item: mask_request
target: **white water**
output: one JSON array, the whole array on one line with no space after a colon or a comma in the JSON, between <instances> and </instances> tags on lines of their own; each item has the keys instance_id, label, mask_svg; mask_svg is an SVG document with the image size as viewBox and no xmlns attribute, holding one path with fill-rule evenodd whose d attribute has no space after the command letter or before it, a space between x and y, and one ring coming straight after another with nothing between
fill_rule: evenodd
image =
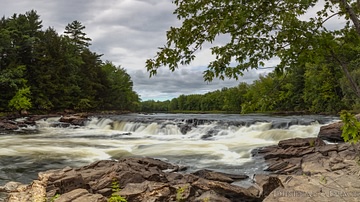
<instances>
[{"instance_id":1,"label":"white water","mask_svg":"<svg viewBox=\"0 0 360 202\"><path fill-rule=\"evenodd\" d=\"M220 121L211 121L201 124L190 126L186 134L181 133L181 125L185 125L185 119L180 120L172 119L148 121L139 121L111 118L97 118L93 117L84 127L53 127L52 125L58 122L59 118L50 118L36 122L38 132L33 134L14 134L0 135L0 181L18 180L27 175L23 181L36 177L35 172L52 168L60 168L67 165L74 166L81 166L97 160L133 156L149 156L188 166L190 170L205 168L215 169L235 173L239 172L248 173L261 171L263 166L258 158L256 163L249 153L253 148L276 144L280 140L297 137L316 137L322 124L313 121L310 125L292 125L287 128L272 128L274 121L266 122L261 121L246 125L233 124L227 119ZM26 169L34 169L29 174ZM17 172L20 167L22 171Z\"/></svg>"}]
</instances>

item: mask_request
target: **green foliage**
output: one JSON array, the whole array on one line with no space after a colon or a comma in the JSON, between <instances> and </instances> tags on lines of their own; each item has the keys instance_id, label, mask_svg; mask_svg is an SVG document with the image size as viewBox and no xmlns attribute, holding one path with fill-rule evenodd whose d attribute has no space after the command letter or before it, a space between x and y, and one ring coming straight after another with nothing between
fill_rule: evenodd
<instances>
[{"instance_id":1,"label":"green foliage","mask_svg":"<svg viewBox=\"0 0 360 202\"><path fill-rule=\"evenodd\" d=\"M309 107L309 111L317 113L322 112L328 112L335 113L339 111L343 106L341 100L342 96L342 92L340 86L339 79L341 78L341 74L340 70L330 63L326 63L322 63L314 64L307 64L306 66L304 96L303 94L304 101Z\"/></svg>"},{"instance_id":2,"label":"green foliage","mask_svg":"<svg viewBox=\"0 0 360 202\"><path fill-rule=\"evenodd\" d=\"M176 201L180 202L183 201L184 201L184 199L183 195L185 191L185 189L189 188L185 186L186 187L178 187L176 190Z\"/></svg>"},{"instance_id":3,"label":"green foliage","mask_svg":"<svg viewBox=\"0 0 360 202\"><path fill-rule=\"evenodd\" d=\"M195 58L196 52L206 45L212 43L221 37L228 41L221 45L211 47L212 52L215 56L215 60L209 63L208 69L204 71L204 79L209 82L215 77L222 79L227 78L237 78L242 75L244 70L262 67L267 60L276 57L280 58L281 62L276 69L282 71L286 68L292 68L300 63L299 56L322 43L326 44L325 48L329 48L329 40L323 41L325 34L330 38L344 34L343 30L329 31L323 24L330 18L337 15L347 16L349 11L341 1L327 1L322 9L319 9L314 17L304 20L301 16L314 7L318 0L296 1L278 1L274 0L266 1L251 0L247 1L228 1L205 0L197 1L175 0L174 3L177 7L174 12L182 23L182 27L173 27L166 33L167 39L165 46L161 47L155 58L147 60L146 67L152 77L160 66L167 66L173 71L181 65L190 64ZM336 12L335 7L339 7L345 12ZM350 5L350 9L357 11L356 6ZM351 19L347 18L349 25ZM350 28L345 25L345 29Z\"/></svg>"},{"instance_id":4,"label":"green foliage","mask_svg":"<svg viewBox=\"0 0 360 202\"><path fill-rule=\"evenodd\" d=\"M82 110L86 110L91 109L92 105L91 106L91 101L88 99L80 99L79 103L78 104L75 108L76 109Z\"/></svg>"},{"instance_id":5,"label":"green foliage","mask_svg":"<svg viewBox=\"0 0 360 202\"><path fill-rule=\"evenodd\" d=\"M315 140L309 140L309 145L310 147L314 147L315 145Z\"/></svg>"},{"instance_id":6,"label":"green foliage","mask_svg":"<svg viewBox=\"0 0 360 202\"><path fill-rule=\"evenodd\" d=\"M52 198L51 198L49 202L56 202L54 201L62 195L59 194L54 195Z\"/></svg>"},{"instance_id":7,"label":"green foliage","mask_svg":"<svg viewBox=\"0 0 360 202\"><path fill-rule=\"evenodd\" d=\"M91 39L86 37L85 28L80 21L74 21L66 26L64 35L60 35L51 27L41 31L42 23L37 12L33 10L22 14L15 14L9 18L3 17L0 21L0 111L7 111L11 109L48 110L60 110L67 109L90 110L98 109L105 110L136 110L139 104L139 97L133 90L133 85L130 77L123 68L114 66L108 61L104 62L100 60L101 54L94 53L89 48ZM29 87L32 91L25 91Z\"/></svg>"},{"instance_id":8,"label":"green foliage","mask_svg":"<svg viewBox=\"0 0 360 202\"><path fill-rule=\"evenodd\" d=\"M108 202L127 202L127 201L124 197L120 196L117 192L121 191L119 183L115 180L113 180L111 188L112 188L112 192L113 192L111 196L108 200Z\"/></svg>"},{"instance_id":9,"label":"green foliage","mask_svg":"<svg viewBox=\"0 0 360 202\"><path fill-rule=\"evenodd\" d=\"M210 202L210 198L206 197L203 199L203 202Z\"/></svg>"},{"instance_id":10,"label":"green foliage","mask_svg":"<svg viewBox=\"0 0 360 202\"><path fill-rule=\"evenodd\" d=\"M29 87L25 88L19 89L15 96L10 100L9 104L9 108L14 109L18 111L23 110L27 110L31 108L32 106L31 101L29 97L30 97L30 88Z\"/></svg>"},{"instance_id":11,"label":"green foliage","mask_svg":"<svg viewBox=\"0 0 360 202\"><path fill-rule=\"evenodd\" d=\"M320 176L320 183L325 184L327 184L327 180L326 176Z\"/></svg>"},{"instance_id":12,"label":"green foliage","mask_svg":"<svg viewBox=\"0 0 360 202\"><path fill-rule=\"evenodd\" d=\"M82 49L89 46L91 44L88 42L92 40L85 35L87 34L82 31L87 28L78 21L76 20L71 23L70 23L65 27L65 31L64 33L68 35L70 37L73 44L79 48L77 49Z\"/></svg>"},{"instance_id":13,"label":"green foliage","mask_svg":"<svg viewBox=\"0 0 360 202\"><path fill-rule=\"evenodd\" d=\"M344 110L340 112L340 117L343 123L342 130L342 136L345 142L356 143L359 141L360 137L360 123L356 118L355 116L348 112Z\"/></svg>"}]
</instances>

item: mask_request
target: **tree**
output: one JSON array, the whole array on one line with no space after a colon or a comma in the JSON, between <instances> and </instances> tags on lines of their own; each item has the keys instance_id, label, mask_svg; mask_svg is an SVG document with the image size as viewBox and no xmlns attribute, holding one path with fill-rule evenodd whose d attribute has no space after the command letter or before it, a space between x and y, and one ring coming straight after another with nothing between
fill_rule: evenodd
<instances>
[{"instance_id":1,"label":"tree","mask_svg":"<svg viewBox=\"0 0 360 202\"><path fill-rule=\"evenodd\" d=\"M22 88L18 90L18 91L12 99L10 100L9 105L10 108L13 109L18 110L16 111L26 110L30 109L32 106L30 98L29 98L31 93L29 87L25 87L27 88Z\"/></svg>"},{"instance_id":2,"label":"tree","mask_svg":"<svg viewBox=\"0 0 360 202\"><path fill-rule=\"evenodd\" d=\"M304 94L304 99L308 106L310 111L316 113L327 112L336 113L344 107L342 101L341 103L342 94L339 82L340 75L339 74L339 69L334 68L334 65L330 63L324 64L319 63L314 65L312 64L307 65Z\"/></svg>"},{"instance_id":3,"label":"tree","mask_svg":"<svg viewBox=\"0 0 360 202\"><path fill-rule=\"evenodd\" d=\"M64 33L68 35L72 41L74 45L78 47L80 49L91 46L89 42L92 40L90 38L86 37L86 33L83 32L83 31L86 27L79 22L79 21L76 20L71 23L68 24L65 28L65 29Z\"/></svg>"},{"instance_id":4,"label":"tree","mask_svg":"<svg viewBox=\"0 0 360 202\"><path fill-rule=\"evenodd\" d=\"M109 109L132 110L136 108L138 104L139 100L138 94L133 91L133 83L129 74L127 74L125 69L119 66L115 66L112 62L106 61L101 67L104 72L107 78L103 81L106 88L103 91L104 99L102 105Z\"/></svg>"},{"instance_id":5,"label":"tree","mask_svg":"<svg viewBox=\"0 0 360 202\"><path fill-rule=\"evenodd\" d=\"M301 20L307 10L319 4L319 0L294 1L290 0L252 0L242 1L226 0L222 1L212 0L186 1L182 0L173 0L177 8L174 12L182 23L181 27L171 27L167 34L167 43L160 50L155 57L146 61L146 66L151 76L156 74L157 70L160 66L167 66L173 71L181 65L190 64L195 58L195 53L205 45L213 42L220 37L229 39L224 45L213 46L211 49L216 59L208 64L208 69L204 71L204 81L210 81L215 77L222 78L236 78L249 68L257 68L263 66L267 60L277 57L282 61L276 67L276 71L281 72L286 69L291 69L303 62L299 58L306 55L316 48L324 48L333 53L333 57L337 57L340 66L346 75L348 80L353 80L348 72L346 64L336 54L336 44L329 44L328 42L347 33L347 31L353 29L350 25L351 21L360 37L360 25L359 20L360 4L353 0L326 1L316 15L306 20ZM334 16L346 17L347 24L337 30L328 30L324 23ZM360 97L359 88L351 81L353 90ZM317 44L324 44L321 47Z\"/></svg>"}]
</instances>

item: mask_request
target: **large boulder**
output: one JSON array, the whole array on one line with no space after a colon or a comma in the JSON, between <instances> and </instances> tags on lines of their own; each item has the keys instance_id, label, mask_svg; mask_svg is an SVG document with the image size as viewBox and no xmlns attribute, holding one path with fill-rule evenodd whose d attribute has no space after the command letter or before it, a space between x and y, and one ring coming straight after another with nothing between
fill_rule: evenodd
<instances>
[{"instance_id":1,"label":"large boulder","mask_svg":"<svg viewBox=\"0 0 360 202\"><path fill-rule=\"evenodd\" d=\"M342 137L342 133L341 128L343 124L342 122L335 122L337 123L328 124L330 125L321 126L318 135L318 137L324 140L335 143L344 142L343 138Z\"/></svg>"},{"instance_id":2,"label":"large boulder","mask_svg":"<svg viewBox=\"0 0 360 202\"><path fill-rule=\"evenodd\" d=\"M318 137L324 140L335 143L339 143L344 142L344 140L342 136L342 132L341 128L343 125L342 121L337 121L339 122L336 122L320 127L320 130L318 134ZM354 116L356 117L359 122L360 120L360 114L358 114Z\"/></svg>"}]
</instances>

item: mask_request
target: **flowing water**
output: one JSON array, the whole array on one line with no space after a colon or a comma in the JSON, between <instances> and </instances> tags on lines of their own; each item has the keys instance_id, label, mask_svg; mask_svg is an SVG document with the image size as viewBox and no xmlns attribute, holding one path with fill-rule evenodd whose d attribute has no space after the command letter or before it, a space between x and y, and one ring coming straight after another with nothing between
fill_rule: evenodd
<instances>
[{"instance_id":1,"label":"flowing water","mask_svg":"<svg viewBox=\"0 0 360 202\"><path fill-rule=\"evenodd\" d=\"M62 168L66 166L82 166L98 160L135 156L145 156L152 157L189 167L187 172L205 168L235 174L249 174L260 173L265 167L263 159L251 157L251 150L259 147L276 144L280 140L297 137L316 137L321 126L337 119L336 117L324 116L277 116L255 115L195 114L154 114L150 115L134 114L116 115L102 117L91 117L84 126L74 126L64 127L59 121L59 117L43 119L38 121L36 126L9 133L0 134L0 186L9 181L16 181L27 183L37 178L37 172L53 169Z\"/></svg>"}]
</instances>

